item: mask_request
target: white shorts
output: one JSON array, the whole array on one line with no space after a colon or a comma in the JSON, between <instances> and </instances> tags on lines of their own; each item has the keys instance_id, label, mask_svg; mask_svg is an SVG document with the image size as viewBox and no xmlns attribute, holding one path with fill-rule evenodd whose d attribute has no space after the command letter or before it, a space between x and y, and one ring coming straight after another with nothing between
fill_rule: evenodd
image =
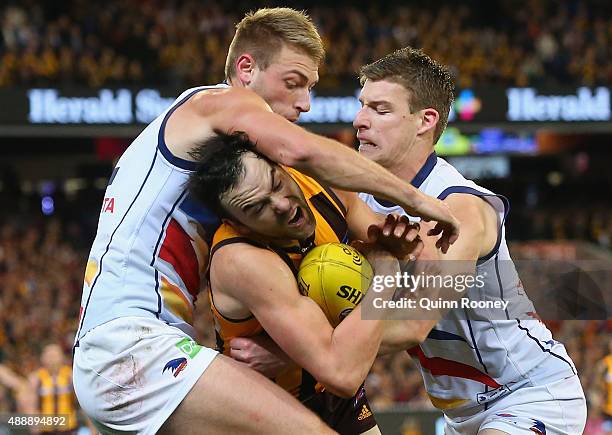
<instances>
[{"instance_id":1,"label":"white shorts","mask_svg":"<svg viewBox=\"0 0 612 435\"><path fill-rule=\"evenodd\" d=\"M75 351L73 365L73 378L76 395L81 406L103 434L129 433L154 434L165 422L185 397L218 353L211 349L200 346L181 330L155 319L140 317L127 317L110 321L93 329L80 339Z\"/></svg>"},{"instance_id":2,"label":"white shorts","mask_svg":"<svg viewBox=\"0 0 612 435\"><path fill-rule=\"evenodd\" d=\"M446 418L445 435L475 435L480 431L486 429L496 429L514 435L533 435L534 433L542 435L582 435L586 422L587 410L585 397L578 376L575 375L565 379L540 386L520 388L508 395L492 403L489 409L460 422Z\"/></svg>"}]
</instances>

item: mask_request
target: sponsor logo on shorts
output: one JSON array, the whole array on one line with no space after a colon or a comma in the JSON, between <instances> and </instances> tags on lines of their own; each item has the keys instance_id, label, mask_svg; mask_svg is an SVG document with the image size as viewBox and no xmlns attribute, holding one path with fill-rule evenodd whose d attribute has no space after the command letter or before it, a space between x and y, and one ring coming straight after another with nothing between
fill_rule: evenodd
<instances>
[{"instance_id":1,"label":"sponsor logo on shorts","mask_svg":"<svg viewBox=\"0 0 612 435\"><path fill-rule=\"evenodd\" d=\"M362 407L362 409L358 417L358 420L361 421L367 418L372 416L372 413L365 404Z\"/></svg>"},{"instance_id":2,"label":"sponsor logo on shorts","mask_svg":"<svg viewBox=\"0 0 612 435\"><path fill-rule=\"evenodd\" d=\"M531 420L535 423L530 429L531 431L541 435L546 435L546 428L544 423L538 420L534 419Z\"/></svg>"},{"instance_id":3,"label":"sponsor logo on shorts","mask_svg":"<svg viewBox=\"0 0 612 435\"><path fill-rule=\"evenodd\" d=\"M187 364L187 359L183 357L179 358L178 358L171 360L165 365L163 371L162 369L162 374L168 369L172 372L174 377L177 377L186 366Z\"/></svg>"},{"instance_id":4,"label":"sponsor logo on shorts","mask_svg":"<svg viewBox=\"0 0 612 435\"><path fill-rule=\"evenodd\" d=\"M176 346L180 351L186 355L191 359L195 358L202 348L202 347L194 341L186 337L185 337L176 344Z\"/></svg>"}]
</instances>

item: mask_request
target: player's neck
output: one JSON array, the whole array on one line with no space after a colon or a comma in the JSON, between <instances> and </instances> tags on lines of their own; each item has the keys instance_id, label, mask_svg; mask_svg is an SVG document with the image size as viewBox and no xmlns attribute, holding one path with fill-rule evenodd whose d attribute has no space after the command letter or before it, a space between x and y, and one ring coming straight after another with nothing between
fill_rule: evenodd
<instances>
[{"instance_id":1,"label":"player's neck","mask_svg":"<svg viewBox=\"0 0 612 435\"><path fill-rule=\"evenodd\" d=\"M229 86L234 87L246 88L246 85L239 80L239 79L235 77L231 77L225 80L225 81Z\"/></svg>"},{"instance_id":2,"label":"player's neck","mask_svg":"<svg viewBox=\"0 0 612 435\"><path fill-rule=\"evenodd\" d=\"M433 151L433 147L429 146L423 146L421 145L416 145L409 150L395 163L391 166L387 167L388 170L402 180L411 181L421 169Z\"/></svg>"}]
</instances>

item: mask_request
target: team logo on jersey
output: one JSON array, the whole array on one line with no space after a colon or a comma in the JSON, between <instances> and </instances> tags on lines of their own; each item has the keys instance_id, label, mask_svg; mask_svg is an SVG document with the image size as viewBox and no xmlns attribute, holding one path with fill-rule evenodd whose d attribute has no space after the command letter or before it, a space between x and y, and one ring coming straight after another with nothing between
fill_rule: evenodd
<instances>
[{"instance_id":1,"label":"team logo on jersey","mask_svg":"<svg viewBox=\"0 0 612 435\"><path fill-rule=\"evenodd\" d=\"M541 435L546 435L546 431L545 424L542 422L538 420L534 419L531 420L535 423L530 429L531 431Z\"/></svg>"},{"instance_id":2,"label":"team logo on jersey","mask_svg":"<svg viewBox=\"0 0 612 435\"><path fill-rule=\"evenodd\" d=\"M187 364L187 359L183 357L179 358L177 358L169 361L164 367L162 374L168 369L173 373L174 377L177 377L186 366Z\"/></svg>"},{"instance_id":3,"label":"team logo on jersey","mask_svg":"<svg viewBox=\"0 0 612 435\"><path fill-rule=\"evenodd\" d=\"M102 213L114 213L115 203L115 198L113 197L108 197L104 198L102 209Z\"/></svg>"}]
</instances>

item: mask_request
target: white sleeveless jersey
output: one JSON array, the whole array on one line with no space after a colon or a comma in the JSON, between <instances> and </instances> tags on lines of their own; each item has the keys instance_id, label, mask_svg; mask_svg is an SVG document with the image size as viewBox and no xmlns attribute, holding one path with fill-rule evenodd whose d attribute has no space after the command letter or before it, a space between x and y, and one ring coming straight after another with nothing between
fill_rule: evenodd
<instances>
[{"instance_id":1,"label":"white sleeveless jersey","mask_svg":"<svg viewBox=\"0 0 612 435\"><path fill-rule=\"evenodd\" d=\"M484 277L484 286L471 288L466 295L472 300L509 301L507 310L460 308L452 309L435 327L421 345L408 350L422 373L426 389L433 404L450 417L464 417L486 410L489 403L520 387L540 385L575 374L575 368L563 345L553 339L550 331L537 319L533 305L526 295L508 251L505 239L504 222L510 206L506 199L464 178L453 166L433 153L411 183L428 195L442 199L453 193L471 194L484 198L497 212L500 226L496 245L492 252L477 261L476 275ZM362 193L360 197L377 213L406 213L398 206Z\"/></svg>"},{"instance_id":2,"label":"white sleeveless jersey","mask_svg":"<svg viewBox=\"0 0 612 435\"><path fill-rule=\"evenodd\" d=\"M185 184L196 163L174 157L164 142L164 131L167 120L173 111L196 93L205 89L228 87L224 84L188 89L173 104L142 131L119 159L108 183L99 219L97 232L88 260L84 283L77 340L94 327L119 317L132 316L156 318L177 327L193 337L192 319L194 306L207 263L208 250L201 226L188 210L191 205L186 199Z\"/></svg>"}]
</instances>

